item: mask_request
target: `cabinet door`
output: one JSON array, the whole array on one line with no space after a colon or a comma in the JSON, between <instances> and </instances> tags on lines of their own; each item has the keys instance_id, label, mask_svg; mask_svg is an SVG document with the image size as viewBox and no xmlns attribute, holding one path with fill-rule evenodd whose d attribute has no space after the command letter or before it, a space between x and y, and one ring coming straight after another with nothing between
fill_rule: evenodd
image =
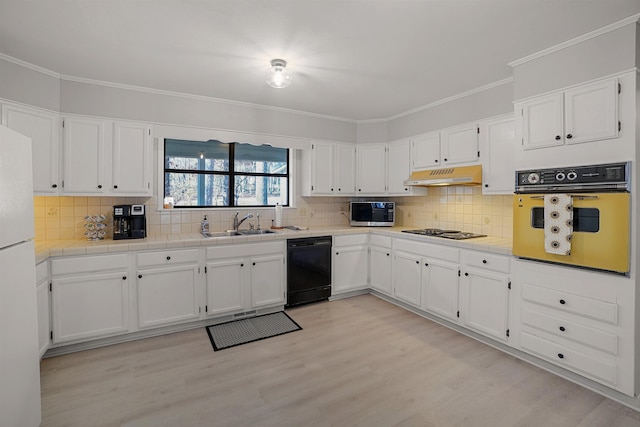
<instances>
[{"instance_id":1,"label":"cabinet door","mask_svg":"<svg viewBox=\"0 0 640 427\"><path fill-rule=\"evenodd\" d=\"M250 259L251 267L251 302L252 308L258 308L266 306L279 305L284 305L285 301L284 264L284 255L278 254L268 256L254 257Z\"/></svg>"},{"instance_id":2,"label":"cabinet door","mask_svg":"<svg viewBox=\"0 0 640 427\"><path fill-rule=\"evenodd\" d=\"M207 263L206 268L207 296L207 315L214 315L235 312L241 312L245 311L245 291L246 275L248 271L247 261L241 258L237 258Z\"/></svg>"},{"instance_id":3,"label":"cabinet door","mask_svg":"<svg viewBox=\"0 0 640 427\"><path fill-rule=\"evenodd\" d=\"M422 270L421 265L421 257L417 255L400 251L396 251L393 257L392 277L393 277L394 296L398 299L419 308L421 305L421 286L422 288L421 277Z\"/></svg>"},{"instance_id":4,"label":"cabinet door","mask_svg":"<svg viewBox=\"0 0 640 427\"><path fill-rule=\"evenodd\" d=\"M370 287L386 294L391 295L392 291L392 267L391 248L383 247L374 245L370 247L369 262L369 283Z\"/></svg>"},{"instance_id":5,"label":"cabinet door","mask_svg":"<svg viewBox=\"0 0 640 427\"><path fill-rule=\"evenodd\" d=\"M64 123L63 160L63 193L89 193L99 194L106 192L106 185L104 181L105 140L104 131L105 121L80 118L65 118Z\"/></svg>"},{"instance_id":6,"label":"cabinet door","mask_svg":"<svg viewBox=\"0 0 640 427\"><path fill-rule=\"evenodd\" d=\"M332 292L333 294L352 290L363 289L367 287L368 264L368 251L366 246L356 246L334 247L332 261L333 269Z\"/></svg>"},{"instance_id":7,"label":"cabinet door","mask_svg":"<svg viewBox=\"0 0 640 427\"><path fill-rule=\"evenodd\" d=\"M53 343L59 343L96 338L128 332L128 303L129 299L127 274L125 269L124 271L86 276L69 277L53 279L52 283Z\"/></svg>"},{"instance_id":8,"label":"cabinet door","mask_svg":"<svg viewBox=\"0 0 640 427\"><path fill-rule=\"evenodd\" d=\"M44 280L37 284L36 290L37 296L38 323L39 349L39 354L41 358L49 347L50 341L50 303L49 280Z\"/></svg>"},{"instance_id":9,"label":"cabinet door","mask_svg":"<svg viewBox=\"0 0 640 427\"><path fill-rule=\"evenodd\" d=\"M461 299L460 310L462 324L467 327L497 340L507 341L508 297L508 278L504 275L473 269L466 269L461 279Z\"/></svg>"},{"instance_id":10,"label":"cabinet door","mask_svg":"<svg viewBox=\"0 0 640 427\"><path fill-rule=\"evenodd\" d=\"M336 144L336 151L337 156L336 165L336 193L340 195L354 195L356 186L356 149L355 145L350 145Z\"/></svg>"},{"instance_id":11,"label":"cabinet door","mask_svg":"<svg viewBox=\"0 0 640 427\"><path fill-rule=\"evenodd\" d=\"M618 84L616 79L581 86L565 92L565 132L564 137L567 144L572 144L618 137Z\"/></svg>"},{"instance_id":12,"label":"cabinet door","mask_svg":"<svg viewBox=\"0 0 640 427\"><path fill-rule=\"evenodd\" d=\"M524 102L521 104L521 112L523 120L523 149L528 150L561 145L564 143L563 134L563 95L559 93Z\"/></svg>"},{"instance_id":13,"label":"cabinet door","mask_svg":"<svg viewBox=\"0 0 640 427\"><path fill-rule=\"evenodd\" d=\"M404 180L408 179L411 171L410 150L409 140L389 144L387 160L387 189L389 194L394 194L398 195L409 194L409 187L403 184Z\"/></svg>"},{"instance_id":14,"label":"cabinet door","mask_svg":"<svg viewBox=\"0 0 640 427\"><path fill-rule=\"evenodd\" d=\"M334 144L328 143L314 143L312 146L311 164L312 172L311 193L314 195L334 195Z\"/></svg>"},{"instance_id":15,"label":"cabinet door","mask_svg":"<svg viewBox=\"0 0 640 427\"><path fill-rule=\"evenodd\" d=\"M489 121L480 124L480 147L483 177L483 194L513 194L514 190L515 162L515 121L513 115L509 115L511 116Z\"/></svg>"},{"instance_id":16,"label":"cabinet door","mask_svg":"<svg viewBox=\"0 0 640 427\"><path fill-rule=\"evenodd\" d=\"M140 328L145 328L177 323L195 319L199 316L197 297L197 266L179 266L167 268L162 268L139 270L137 278L137 292L138 324Z\"/></svg>"},{"instance_id":17,"label":"cabinet door","mask_svg":"<svg viewBox=\"0 0 640 427\"><path fill-rule=\"evenodd\" d=\"M441 132L442 138L442 166L464 163L474 162L478 161L478 128L476 124L471 124L444 130Z\"/></svg>"},{"instance_id":18,"label":"cabinet door","mask_svg":"<svg viewBox=\"0 0 640 427\"><path fill-rule=\"evenodd\" d=\"M151 195L151 158L150 127L144 124L121 122L115 122L113 131L112 187L112 193L134 195Z\"/></svg>"},{"instance_id":19,"label":"cabinet door","mask_svg":"<svg viewBox=\"0 0 640 427\"><path fill-rule=\"evenodd\" d=\"M8 105L2 105L3 124L8 127L32 139L33 185L35 194L57 194L59 185L59 115Z\"/></svg>"},{"instance_id":20,"label":"cabinet door","mask_svg":"<svg viewBox=\"0 0 640 427\"><path fill-rule=\"evenodd\" d=\"M458 265L444 261L431 259L423 261L423 274L422 274L424 298L423 303L423 308L450 321L457 322L459 289L458 288L459 271Z\"/></svg>"},{"instance_id":21,"label":"cabinet door","mask_svg":"<svg viewBox=\"0 0 640 427\"><path fill-rule=\"evenodd\" d=\"M383 194L386 190L386 144L372 144L370 145L358 145L357 150L357 181L358 195L363 194Z\"/></svg>"},{"instance_id":22,"label":"cabinet door","mask_svg":"<svg viewBox=\"0 0 640 427\"><path fill-rule=\"evenodd\" d=\"M413 138L411 141L411 148L412 170L419 170L431 168L440 165L440 160L441 156L440 149L440 132L434 132L432 133Z\"/></svg>"}]
</instances>

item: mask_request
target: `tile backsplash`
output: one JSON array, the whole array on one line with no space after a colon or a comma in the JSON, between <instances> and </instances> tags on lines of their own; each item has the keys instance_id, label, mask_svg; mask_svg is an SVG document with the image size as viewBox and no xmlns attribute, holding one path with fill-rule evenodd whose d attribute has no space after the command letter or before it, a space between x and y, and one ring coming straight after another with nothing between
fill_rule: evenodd
<instances>
[{"instance_id":1,"label":"tile backsplash","mask_svg":"<svg viewBox=\"0 0 640 427\"><path fill-rule=\"evenodd\" d=\"M243 228L249 223L255 224L259 213L261 228L270 228L275 217L275 208L200 209L196 210L186 209L158 210L158 200L154 197L96 197L74 196L34 196L35 240L84 239L84 216L103 214L108 217L108 238L112 235L112 221L113 205L126 204L146 204L147 235L198 233L204 214L208 217L211 231L220 231L232 228L233 214L240 211L240 218L250 212L255 216L243 224ZM457 229L501 237L512 237L512 195L483 196L480 187L443 187L428 189L428 196L385 198L396 201L396 224L408 227L422 228L429 227ZM318 226L348 226L349 197L296 197L296 208L284 208L283 213L283 225Z\"/></svg>"}]
</instances>

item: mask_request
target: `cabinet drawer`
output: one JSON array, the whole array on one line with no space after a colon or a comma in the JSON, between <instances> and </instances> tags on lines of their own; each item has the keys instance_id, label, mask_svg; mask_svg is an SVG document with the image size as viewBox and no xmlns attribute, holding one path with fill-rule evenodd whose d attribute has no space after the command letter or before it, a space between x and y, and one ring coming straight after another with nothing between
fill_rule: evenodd
<instances>
[{"instance_id":1,"label":"cabinet drawer","mask_svg":"<svg viewBox=\"0 0 640 427\"><path fill-rule=\"evenodd\" d=\"M601 359L590 355L544 339L522 331L520 343L523 349L551 361L557 365L595 379L612 385L616 385L616 367L614 359Z\"/></svg>"},{"instance_id":2,"label":"cabinet drawer","mask_svg":"<svg viewBox=\"0 0 640 427\"><path fill-rule=\"evenodd\" d=\"M455 263L459 263L460 255L460 250L457 248L445 245L425 243L411 240L398 239L394 239L394 249L420 255L428 258L444 260Z\"/></svg>"},{"instance_id":3,"label":"cabinet drawer","mask_svg":"<svg viewBox=\"0 0 640 427\"><path fill-rule=\"evenodd\" d=\"M60 275L92 272L113 270L126 269L128 265L128 254L119 254L92 256L85 256L69 258L61 258L51 260L51 274L55 276Z\"/></svg>"},{"instance_id":4,"label":"cabinet drawer","mask_svg":"<svg viewBox=\"0 0 640 427\"><path fill-rule=\"evenodd\" d=\"M601 350L614 355L618 355L618 335L573 322L554 316L534 310L524 309L521 318L524 324L563 338L567 339Z\"/></svg>"},{"instance_id":5,"label":"cabinet drawer","mask_svg":"<svg viewBox=\"0 0 640 427\"><path fill-rule=\"evenodd\" d=\"M242 244L223 246L212 246L206 248L206 259L210 260L251 256L270 254L286 254L285 240L265 243L259 243L248 245Z\"/></svg>"},{"instance_id":6,"label":"cabinet drawer","mask_svg":"<svg viewBox=\"0 0 640 427\"><path fill-rule=\"evenodd\" d=\"M39 283L47 278L49 274L49 269L47 260L42 262L36 265L36 283Z\"/></svg>"},{"instance_id":7,"label":"cabinet drawer","mask_svg":"<svg viewBox=\"0 0 640 427\"><path fill-rule=\"evenodd\" d=\"M358 234L356 235L351 235L335 236L333 239L333 247L340 246L347 246L364 245L368 244L368 234Z\"/></svg>"},{"instance_id":8,"label":"cabinet drawer","mask_svg":"<svg viewBox=\"0 0 640 427\"><path fill-rule=\"evenodd\" d=\"M546 306L554 308L563 312L571 313L616 325L618 322L618 305L613 303L606 302L569 293L557 291L524 283L522 287L522 299Z\"/></svg>"},{"instance_id":9,"label":"cabinet drawer","mask_svg":"<svg viewBox=\"0 0 640 427\"><path fill-rule=\"evenodd\" d=\"M505 256L474 251L463 250L461 254L462 264L464 265L508 274L510 270L510 258Z\"/></svg>"},{"instance_id":10,"label":"cabinet drawer","mask_svg":"<svg viewBox=\"0 0 640 427\"><path fill-rule=\"evenodd\" d=\"M137 267L160 266L197 262L199 257L199 249L191 249L189 250L180 250L151 252L143 252L137 254Z\"/></svg>"},{"instance_id":11,"label":"cabinet drawer","mask_svg":"<svg viewBox=\"0 0 640 427\"><path fill-rule=\"evenodd\" d=\"M369 236L369 243L373 246L379 246L384 247L391 248L391 237L385 236L375 235L373 234Z\"/></svg>"}]
</instances>

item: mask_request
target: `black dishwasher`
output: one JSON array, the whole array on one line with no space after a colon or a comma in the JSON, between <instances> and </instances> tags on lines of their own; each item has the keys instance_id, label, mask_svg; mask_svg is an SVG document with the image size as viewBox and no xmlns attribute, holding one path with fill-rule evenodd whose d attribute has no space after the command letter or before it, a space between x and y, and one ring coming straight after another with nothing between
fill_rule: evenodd
<instances>
[{"instance_id":1,"label":"black dishwasher","mask_svg":"<svg viewBox=\"0 0 640 427\"><path fill-rule=\"evenodd\" d=\"M331 294L331 258L332 236L327 236L317 237L290 239L287 242L287 307L319 301L328 299Z\"/></svg>"}]
</instances>

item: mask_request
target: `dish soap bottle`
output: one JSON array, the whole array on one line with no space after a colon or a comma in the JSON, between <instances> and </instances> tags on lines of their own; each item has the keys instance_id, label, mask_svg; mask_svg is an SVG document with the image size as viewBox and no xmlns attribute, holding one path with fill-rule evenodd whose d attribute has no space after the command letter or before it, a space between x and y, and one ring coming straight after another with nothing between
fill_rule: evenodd
<instances>
[{"instance_id":1,"label":"dish soap bottle","mask_svg":"<svg viewBox=\"0 0 640 427\"><path fill-rule=\"evenodd\" d=\"M209 231L209 223L206 215L205 215L202 221L201 226L201 232L204 233L208 233Z\"/></svg>"}]
</instances>

